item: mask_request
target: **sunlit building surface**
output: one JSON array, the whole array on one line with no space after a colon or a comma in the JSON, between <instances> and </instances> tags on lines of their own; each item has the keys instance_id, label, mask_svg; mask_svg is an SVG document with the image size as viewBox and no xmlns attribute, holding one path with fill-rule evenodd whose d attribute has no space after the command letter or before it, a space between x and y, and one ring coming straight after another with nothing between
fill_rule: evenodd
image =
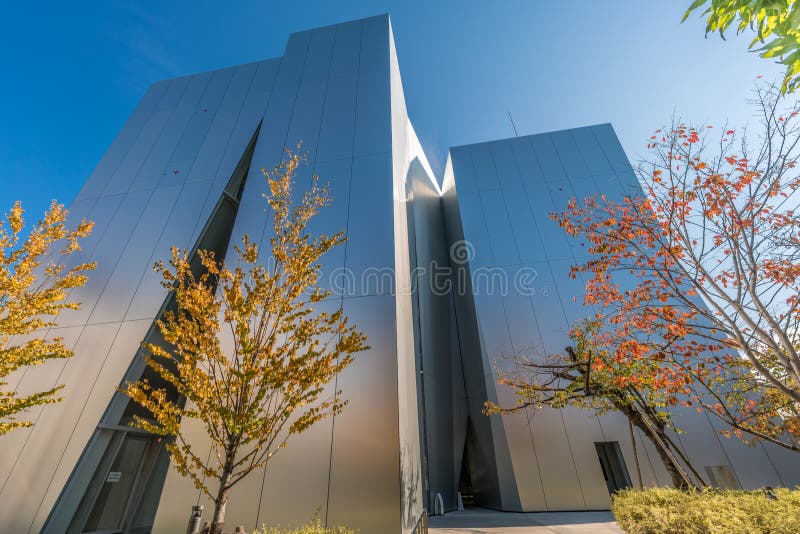
<instances>
[{"instance_id":1,"label":"sunlit building surface","mask_svg":"<svg viewBox=\"0 0 800 534\"><path fill-rule=\"evenodd\" d=\"M322 282L335 292L321 307L331 310L340 307L369 337L370 348L335 382L350 402L343 412L293 439L268 466L234 487L228 507L227 526L296 525L318 512L327 524L346 524L366 533L411 532L424 511L455 510L459 494L481 506L512 511L608 509L610 489L638 483L627 420L614 414L597 418L573 409L488 417L480 413L485 400L512 402L508 392L496 386L496 372L518 350L559 351L567 344L568 323L587 314L580 303L582 281L568 279L569 266L586 254L581 242L568 240L547 214L564 207L568 199L601 192L612 197L639 186L610 124L452 148L440 188L409 122L389 17L380 16L292 34L282 57L156 83L149 89L69 208L72 221L88 217L97 225L75 261L97 261L87 285L69 296L82 303L80 311L65 313L46 335L61 338L76 351L74 359L53 361L12 377L11 385L24 394L63 382L63 402L33 410L34 427L3 436L0 458L0 524L5 532L184 532L192 506L201 503L208 519L214 505L172 468L159 440L127 425L137 409L115 388L146 373L139 348L142 340L159 341L153 322L172 304L151 265L167 257L171 246L212 249L224 257L244 233L267 250L269 237L262 168L277 165L285 148L301 142L309 164L297 178L300 187L315 173L331 184L333 203L315 220L315 231L347 230L348 242L326 258ZM712 482L725 488L800 484L800 463L784 450L721 438L707 415L680 413L680 446ZM649 442L636 432L643 485L669 484L669 478ZM198 427L196 444L209 446Z\"/></svg>"}]
</instances>

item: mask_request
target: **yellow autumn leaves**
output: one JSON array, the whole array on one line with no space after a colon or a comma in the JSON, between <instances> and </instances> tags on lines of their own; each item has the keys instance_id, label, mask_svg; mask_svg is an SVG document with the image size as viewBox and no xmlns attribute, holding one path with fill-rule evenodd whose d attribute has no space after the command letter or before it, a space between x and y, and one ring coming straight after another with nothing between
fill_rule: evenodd
<instances>
[{"instance_id":1,"label":"yellow autumn leaves","mask_svg":"<svg viewBox=\"0 0 800 534\"><path fill-rule=\"evenodd\" d=\"M293 197L293 180L302 158L289 152L284 162L265 174L269 192L266 196L272 224L267 255L245 234L228 266L211 252L198 250L195 265L190 254L174 247L169 265L157 264L164 286L172 291L176 302L157 323L165 344L146 344L146 364L160 378L158 387L146 380L126 384L122 390L151 414L147 417L135 417L135 426L166 437L174 466L215 501L215 524L223 522L229 489L253 471L266 465L276 452L285 446L289 437L342 410L346 403L340 392L329 386L336 375L352 362L353 354L366 349L366 336L350 323L340 308L331 312L317 312L314 305L331 294L318 286L322 255L345 242L344 233L312 235L309 225L315 215L330 202L327 187L320 186L316 177L298 200ZM211 440L213 453L209 457L207 448L198 451L184 430L187 424L200 425Z\"/></svg>"},{"instance_id":2,"label":"yellow autumn leaves","mask_svg":"<svg viewBox=\"0 0 800 534\"><path fill-rule=\"evenodd\" d=\"M70 290L85 284L88 272L94 268L94 263L68 263L71 255L80 250L79 241L91 232L93 223L82 220L75 229L69 229L65 224L67 212L62 205L53 202L42 219L25 235L24 213L21 203L17 202L0 223L0 436L16 428L32 426L27 411L39 405L57 402L60 385L27 395L20 394L13 389L13 377L24 372L28 366L40 365L50 359L69 358L72 354L59 337L47 338L45 330L54 324L55 318L61 311L80 307L78 302L68 302L67 298Z\"/></svg>"}]
</instances>

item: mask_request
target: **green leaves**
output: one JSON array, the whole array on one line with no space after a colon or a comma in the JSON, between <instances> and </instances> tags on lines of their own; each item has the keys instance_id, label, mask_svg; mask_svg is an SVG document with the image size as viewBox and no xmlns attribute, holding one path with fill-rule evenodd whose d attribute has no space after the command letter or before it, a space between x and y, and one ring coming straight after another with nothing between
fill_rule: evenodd
<instances>
[{"instance_id":1,"label":"green leaves","mask_svg":"<svg viewBox=\"0 0 800 534\"><path fill-rule=\"evenodd\" d=\"M695 0L689 7L684 14L682 18L681 22L683 22L689 17L692 12L701 6L705 4L708 0Z\"/></svg>"},{"instance_id":2,"label":"green leaves","mask_svg":"<svg viewBox=\"0 0 800 534\"><path fill-rule=\"evenodd\" d=\"M755 36L749 45L750 49L759 52L762 58L779 58L779 63L784 64L786 69L781 89L783 93L795 91L800 85L800 3L795 0L695 0L683 15L682 22L687 19L689 15L707 5L701 16L706 17L706 33L718 32L724 40L725 32L737 21L736 29L737 35L749 28L755 32Z\"/></svg>"}]
</instances>

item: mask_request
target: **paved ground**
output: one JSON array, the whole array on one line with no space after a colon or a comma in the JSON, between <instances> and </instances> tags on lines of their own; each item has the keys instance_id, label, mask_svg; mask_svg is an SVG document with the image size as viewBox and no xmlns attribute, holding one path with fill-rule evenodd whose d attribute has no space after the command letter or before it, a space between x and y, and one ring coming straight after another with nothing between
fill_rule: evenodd
<instances>
[{"instance_id":1,"label":"paved ground","mask_svg":"<svg viewBox=\"0 0 800 534\"><path fill-rule=\"evenodd\" d=\"M596 534L620 534L624 532L617 526L611 513L606 511L586 512L560 512L520 513L500 512L477 508L472 508L464 511L447 513L443 516L430 517L429 524L430 534L491 534L498 533L521 534L546 534L550 533L565 534L591 533Z\"/></svg>"}]
</instances>

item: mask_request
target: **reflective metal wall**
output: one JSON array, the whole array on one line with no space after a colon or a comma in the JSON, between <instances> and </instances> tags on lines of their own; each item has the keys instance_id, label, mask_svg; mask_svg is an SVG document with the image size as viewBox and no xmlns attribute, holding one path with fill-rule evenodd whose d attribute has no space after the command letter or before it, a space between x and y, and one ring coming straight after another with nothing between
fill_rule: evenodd
<instances>
[{"instance_id":1,"label":"reflective metal wall","mask_svg":"<svg viewBox=\"0 0 800 534\"><path fill-rule=\"evenodd\" d=\"M75 352L75 358L52 362L16 375L14 386L25 392L64 383L63 402L32 411L35 426L4 436L0 458L0 520L8 532L39 532L96 429L166 294L151 267L156 260L167 257L169 246L190 247L196 240L261 120L279 65L278 59L160 82L151 86L69 208L72 223L85 216L95 222L95 229L73 261L98 261L86 287L71 292L69 300L81 302L81 310L63 314L48 335L61 337Z\"/></svg>"},{"instance_id":2,"label":"reflective metal wall","mask_svg":"<svg viewBox=\"0 0 800 534\"><path fill-rule=\"evenodd\" d=\"M157 83L149 90L70 207L73 221L85 216L96 222L96 229L75 261L95 259L99 266L86 286L69 297L83 303L80 311L64 315L50 334L62 336L76 351L74 359L50 364L13 378L20 391L30 391L42 384L65 383L64 402L36 411L34 429L18 432L4 440L1 468L0 521L12 532L39 532L49 515L48 531L63 531L81 498L71 488L89 483L85 470L102 464L102 452L112 445L106 426L117 424L120 410L111 401L124 375L142 367L133 357L166 298L151 264L167 256L171 245L188 248L195 244L260 123L260 130L234 227L231 246L246 232L267 251L269 234L261 168L277 164L285 147L301 143L310 165L300 173L300 187L315 173L332 185L333 204L316 221L319 231L347 230L348 242L325 260L325 284L344 268L358 277L355 284L345 284L321 307L332 310L341 305L351 320L368 334L371 348L336 380L350 403L343 414L316 426L275 457L267 471L252 475L234 490L227 514L231 525L296 524L318 512L328 522L346 524L368 532L393 532L412 528L423 508L416 370L411 297L396 298L394 288L410 281L405 192L410 160L425 160L407 119L388 15L292 34L282 58ZM146 498L161 495L154 532L173 532L184 528L190 510L200 496L189 482L170 470L163 488ZM398 265L404 280L394 279ZM423 162L429 180L433 181L429 166ZM197 428L198 443L205 440Z\"/></svg>"},{"instance_id":3,"label":"reflective metal wall","mask_svg":"<svg viewBox=\"0 0 800 534\"><path fill-rule=\"evenodd\" d=\"M370 533L411 531L424 508L433 511L439 494L447 511L456 508L458 490L469 490L479 504L503 510L602 509L610 503L593 442L618 441L630 467L632 453L626 421L612 415L599 419L571 409L486 418L481 411L486 400L510 403L509 392L496 386L496 367L506 365L503 356L531 346L550 353L564 347L569 323L585 312L573 299L582 293L582 280L570 281L566 272L586 251L579 242L569 242L547 214L564 206L570 197L602 192L611 197L638 186L611 127L605 125L453 148L439 188L408 118L398 60L388 15L291 34L283 57L153 84L70 206L71 223L87 216L96 228L72 262L98 261L86 287L74 290L69 300L82 302L80 311L66 312L46 335L62 337L76 356L13 375L11 385L24 394L63 382L64 402L33 410L34 427L2 437L0 460L0 524L10 532L73 532L89 510L117 451L124 449L126 400L114 391L124 379L138 379L144 367L137 348L168 300L151 265L168 256L171 245L186 248L205 243L223 249L231 232L228 256L244 232L260 245L266 263L271 233L261 170L278 164L285 148L301 143L309 164L298 175L301 188L316 174L331 185L333 203L314 220L312 231L346 230L349 241L325 258L322 283L335 293L319 307L330 312L339 307L368 335L370 347L329 388L342 390L349 403L343 413L294 438L266 468L234 487L228 509L228 525L297 524L317 513L329 524L345 524ZM742 486L794 484L800 481L800 467L787 453L771 448L748 449L733 441L721 441L704 415L684 414L682 444L699 466L730 465ZM153 475L140 488L139 511L123 526L126 533L148 529L156 512L153 532L183 531L192 505L203 502L208 518L213 505L188 482L166 466L166 456L149 451ZM650 446L638 436L645 484L669 482ZM492 287L498 279L515 280L525 272L531 295ZM189 430L202 448L210 445L197 425ZM246 176L240 201L237 183Z\"/></svg>"},{"instance_id":4,"label":"reflective metal wall","mask_svg":"<svg viewBox=\"0 0 800 534\"><path fill-rule=\"evenodd\" d=\"M545 354L561 351L568 343L569 324L587 314L581 303L584 280L568 278L570 266L586 258L586 245L578 240L569 238L547 215L564 209L569 199L601 194L620 200L626 191L642 192L610 124L594 126L452 148L445 172L444 195L450 241L463 239L470 245L468 267L474 296L457 307L459 323L475 321L480 343L462 350L465 375L472 378L474 390L468 386L467 393L492 399L497 369L509 365L508 356L525 349ZM608 509L610 501L594 442L618 441L632 479L636 482L632 447L627 422L622 416L611 414L598 418L574 409L537 411L513 416L492 416L491 437L478 433L486 446L495 445L496 471L503 510L533 510ZM800 480L800 467L789 451L761 445L749 449L737 441L719 437L706 414L679 410L677 425L687 431L677 437L686 454L701 471L707 466L730 466L739 485L746 488L768 485L796 485ZM668 477L648 441L637 431L644 485L669 484ZM495 397L507 405L514 401L509 392L498 386ZM469 417L479 419L475 402L470 402ZM504 472L502 459L507 449L511 467ZM509 281L505 290L495 282L501 279Z\"/></svg>"},{"instance_id":5,"label":"reflective metal wall","mask_svg":"<svg viewBox=\"0 0 800 534\"><path fill-rule=\"evenodd\" d=\"M417 407L410 306L393 291L404 281L395 279L394 272L407 273L408 255L405 220L405 197L394 193L404 190L405 173L395 141L400 131L404 134L407 121L393 53L387 15L292 34L278 68L233 233L234 239L246 233L260 245L266 262L271 233L262 193L267 192L259 168L278 164L285 148L301 143L309 164L301 173L299 186L314 173L331 185L333 202L315 221L313 231L346 230L349 241L325 259L323 281L335 294L321 305L330 311L341 305L349 318L369 335L370 350L357 355L354 363L338 377L335 385L349 402L343 413L319 424L301 436L293 438L265 469L250 476L232 490L226 523L252 528L263 523L289 525L310 519L316 510L328 524L345 524L367 532L408 531L421 512ZM173 531L185 524L187 511L199 499L210 512L212 504L176 473L169 472L154 529L160 532ZM198 428L197 441L205 440Z\"/></svg>"}]
</instances>

